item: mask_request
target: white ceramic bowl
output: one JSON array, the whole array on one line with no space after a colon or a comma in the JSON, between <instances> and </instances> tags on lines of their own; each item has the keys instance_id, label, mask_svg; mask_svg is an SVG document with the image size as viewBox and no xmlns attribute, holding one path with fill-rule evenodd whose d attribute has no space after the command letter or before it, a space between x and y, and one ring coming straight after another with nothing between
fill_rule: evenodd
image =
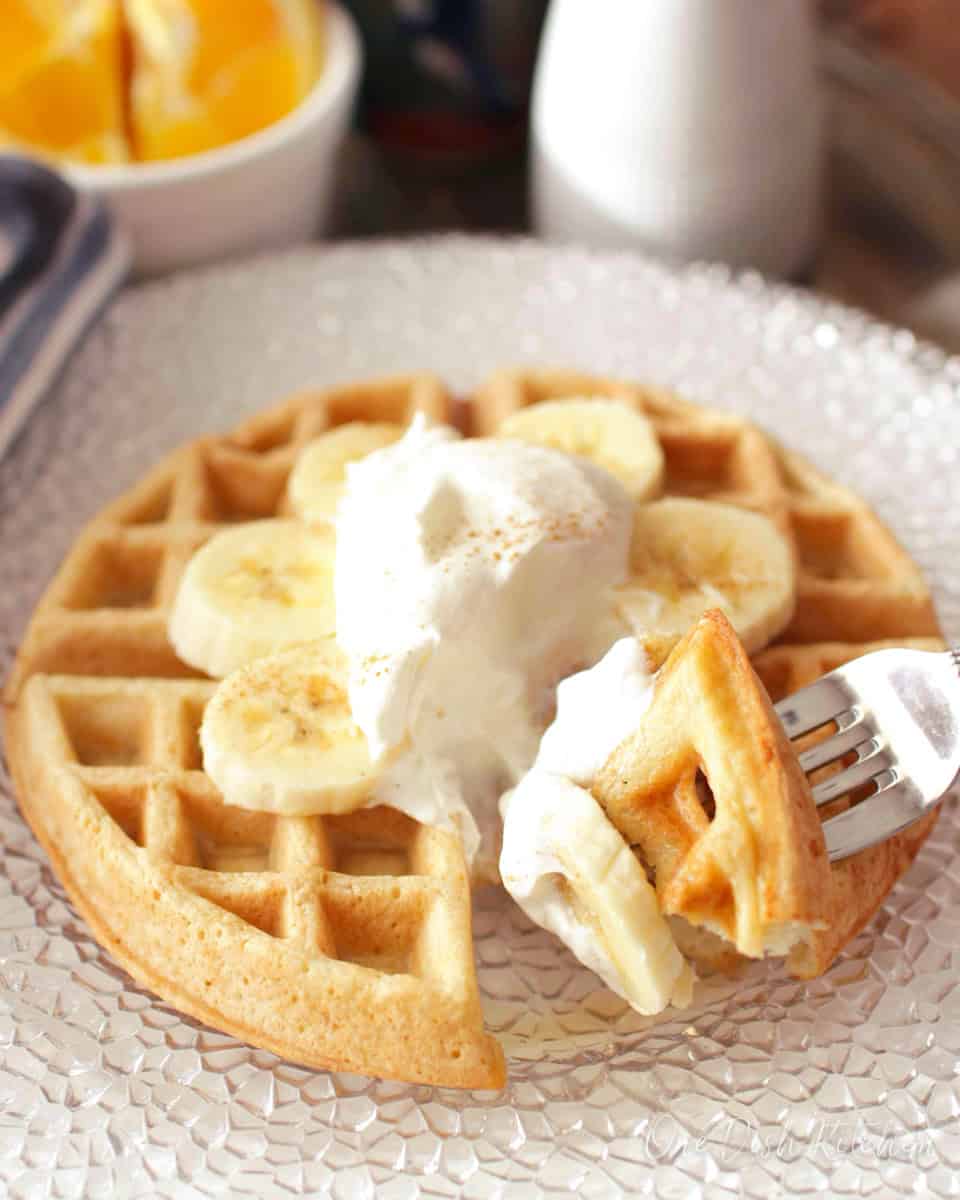
<instances>
[{"instance_id":1,"label":"white ceramic bowl","mask_svg":"<svg viewBox=\"0 0 960 1200\"><path fill-rule=\"evenodd\" d=\"M93 167L70 165L63 171L79 189L102 196L132 241L134 269L141 276L237 254L300 242L324 231L330 219L339 150L348 126L361 72L363 50L351 17L341 7L329 6L327 55L320 78L308 96L284 118L248 137L218 149L185 158L149 164Z\"/></svg>"}]
</instances>

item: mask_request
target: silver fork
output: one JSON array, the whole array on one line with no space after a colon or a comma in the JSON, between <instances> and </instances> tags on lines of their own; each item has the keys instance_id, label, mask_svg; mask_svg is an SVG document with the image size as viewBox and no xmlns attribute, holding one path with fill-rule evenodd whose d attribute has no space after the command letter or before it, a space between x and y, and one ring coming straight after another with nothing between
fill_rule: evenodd
<instances>
[{"instance_id":1,"label":"silver fork","mask_svg":"<svg viewBox=\"0 0 960 1200\"><path fill-rule=\"evenodd\" d=\"M871 652L827 674L774 706L789 738L795 739L833 721L837 727L835 734L798 754L802 769L808 773L855 751L857 761L812 788L818 807L872 782L875 792L822 824L830 861L845 858L894 835L925 815L947 792L960 770L960 648L945 652L893 649Z\"/></svg>"}]
</instances>

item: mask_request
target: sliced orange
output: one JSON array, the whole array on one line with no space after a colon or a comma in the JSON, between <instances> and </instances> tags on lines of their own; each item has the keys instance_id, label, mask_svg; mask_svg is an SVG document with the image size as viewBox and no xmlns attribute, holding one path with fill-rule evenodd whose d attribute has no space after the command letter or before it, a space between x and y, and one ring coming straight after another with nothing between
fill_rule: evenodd
<instances>
[{"instance_id":1,"label":"sliced orange","mask_svg":"<svg viewBox=\"0 0 960 1200\"><path fill-rule=\"evenodd\" d=\"M0 21L0 143L33 148L48 155L95 163L123 162L128 158L125 130L125 92L123 34L118 0L3 0Z\"/></svg>"},{"instance_id":2,"label":"sliced orange","mask_svg":"<svg viewBox=\"0 0 960 1200\"><path fill-rule=\"evenodd\" d=\"M319 0L122 0L132 45L133 71L130 101L130 121L136 158L146 161L171 158L208 150L244 137L282 118L302 100L318 77L322 52L323 30Z\"/></svg>"}]
</instances>

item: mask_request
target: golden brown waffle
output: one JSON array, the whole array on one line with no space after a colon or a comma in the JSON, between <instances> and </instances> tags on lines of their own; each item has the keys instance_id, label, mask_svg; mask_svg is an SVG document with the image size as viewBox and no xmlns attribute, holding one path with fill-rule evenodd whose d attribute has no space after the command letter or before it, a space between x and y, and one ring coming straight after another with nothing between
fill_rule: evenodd
<instances>
[{"instance_id":1,"label":"golden brown waffle","mask_svg":"<svg viewBox=\"0 0 960 1200\"><path fill-rule=\"evenodd\" d=\"M201 768L197 730L213 685L179 662L167 641L165 621L182 571L192 552L225 524L278 514L287 477L300 447L326 428L352 420L405 421L419 408L442 420L459 411L436 378L417 375L294 397L222 438L204 438L171 455L84 530L35 612L5 692L7 751L21 805L76 904L98 936L135 977L185 1011L298 1061L436 1083L476 1087L500 1086L505 1074L499 1047L483 1033L471 950L468 882L459 850L448 837L383 808L339 818L291 818L248 813L224 805ZM872 638L935 638L938 632L930 598L917 569L861 501L828 481L745 422L687 404L668 394L578 374L521 372L496 375L475 397L475 432L488 432L519 405L576 393L613 395L649 414L667 455L667 493L720 498L768 513L793 538L801 568L801 602L785 640L756 659L757 668L774 696L869 648ZM913 856L935 816L910 832L832 869L835 895L850 902L817 950L817 970L866 919Z\"/></svg>"},{"instance_id":2,"label":"golden brown waffle","mask_svg":"<svg viewBox=\"0 0 960 1200\"><path fill-rule=\"evenodd\" d=\"M303 444L328 427L358 419L406 422L417 408L445 421L449 402L441 382L428 375L298 395L226 437L202 439L173 454L86 528L38 607L7 688L6 748L21 805L72 898L99 938L136 978L185 1011L298 1062L453 1086L500 1087L505 1076L502 1053L483 1028L473 961L469 884L459 844L450 835L421 826L393 810L376 809L336 818L273 816L226 807L202 768L197 731L213 685L178 662L166 638L166 620L181 572L193 551L226 523L276 515L292 463Z\"/></svg>"},{"instance_id":3,"label":"golden brown waffle","mask_svg":"<svg viewBox=\"0 0 960 1200\"><path fill-rule=\"evenodd\" d=\"M799 456L785 450L756 426L734 415L696 406L666 391L572 371L513 370L494 374L475 396L472 433L491 434L506 417L528 404L574 396L604 396L625 402L648 416L655 428L666 457L665 494L724 501L767 514L794 546L798 574L796 611L791 622L774 646L760 653L753 664L775 702L842 663L890 642L920 648L943 648L933 602L921 572L883 524L859 497L822 475ZM936 820L936 811L893 839L830 867L829 923L790 964L797 973L808 977L823 972L846 942L867 923L898 877L907 869Z\"/></svg>"},{"instance_id":4,"label":"golden brown waffle","mask_svg":"<svg viewBox=\"0 0 960 1200\"><path fill-rule=\"evenodd\" d=\"M830 871L823 837L811 791L769 699L729 621L717 609L706 613L674 649L657 677L652 703L639 728L618 746L595 779L592 792L608 816L653 873L660 910L726 940L747 956L759 957L768 952L783 954L827 924Z\"/></svg>"}]
</instances>

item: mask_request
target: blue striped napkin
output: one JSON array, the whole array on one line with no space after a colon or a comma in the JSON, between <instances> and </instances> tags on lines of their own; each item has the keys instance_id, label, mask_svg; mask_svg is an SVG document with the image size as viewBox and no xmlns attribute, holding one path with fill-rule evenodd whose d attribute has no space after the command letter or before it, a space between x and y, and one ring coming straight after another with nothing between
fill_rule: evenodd
<instances>
[{"instance_id":1,"label":"blue striped napkin","mask_svg":"<svg viewBox=\"0 0 960 1200\"><path fill-rule=\"evenodd\" d=\"M0 459L6 452L38 402L43 398L74 347L125 277L130 263L129 248L100 201L77 193L54 171L24 158L0 155Z\"/></svg>"}]
</instances>

